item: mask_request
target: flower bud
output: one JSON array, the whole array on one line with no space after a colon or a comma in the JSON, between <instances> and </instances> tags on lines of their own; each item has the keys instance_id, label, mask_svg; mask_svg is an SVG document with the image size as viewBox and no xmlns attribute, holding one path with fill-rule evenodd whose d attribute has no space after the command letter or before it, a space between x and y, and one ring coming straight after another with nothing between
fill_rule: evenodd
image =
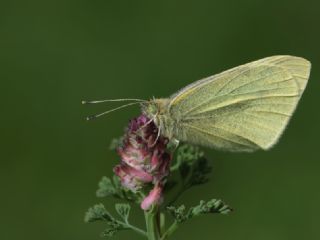
<instances>
[{"instance_id":1,"label":"flower bud","mask_svg":"<svg viewBox=\"0 0 320 240\"><path fill-rule=\"evenodd\" d=\"M148 210L151 206L155 204L155 205L159 205L162 203L163 199L162 195L163 189L163 187L161 183L160 183L156 185L155 186L150 192L147 197L144 198L140 205L143 210Z\"/></svg>"}]
</instances>

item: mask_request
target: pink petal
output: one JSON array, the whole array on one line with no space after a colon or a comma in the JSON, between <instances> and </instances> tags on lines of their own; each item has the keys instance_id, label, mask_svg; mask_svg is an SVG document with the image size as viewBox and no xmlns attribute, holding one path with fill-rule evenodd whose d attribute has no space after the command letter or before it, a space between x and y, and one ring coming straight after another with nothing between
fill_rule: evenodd
<instances>
[{"instance_id":1,"label":"pink petal","mask_svg":"<svg viewBox=\"0 0 320 240\"><path fill-rule=\"evenodd\" d=\"M152 175L142 170L139 170L129 166L129 165L123 163L121 164L116 166L114 169L115 174L118 175L121 179L127 176L127 175L136 180L146 183L151 182L153 179Z\"/></svg>"},{"instance_id":2,"label":"pink petal","mask_svg":"<svg viewBox=\"0 0 320 240\"><path fill-rule=\"evenodd\" d=\"M141 203L141 207L143 210L147 210L154 204L160 204L162 201L162 194L163 186L161 184L157 184L150 192L148 196L144 198L144 199Z\"/></svg>"}]
</instances>

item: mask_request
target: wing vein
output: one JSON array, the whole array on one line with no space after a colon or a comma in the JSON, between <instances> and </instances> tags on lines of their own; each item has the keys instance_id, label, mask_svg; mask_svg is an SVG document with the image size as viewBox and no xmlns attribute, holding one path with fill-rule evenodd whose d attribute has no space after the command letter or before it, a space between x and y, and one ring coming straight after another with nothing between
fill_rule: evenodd
<instances>
[{"instance_id":1,"label":"wing vein","mask_svg":"<svg viewBox=\"0 0 320 240\"><path fill-rule=\"evenodd\" d=\"M284 113L272 111L260 110L251 110L249 112L265 113L275 114L280 115L287 117L289 117L292 116Z\"/></svg>"},{"instance_id":2,"label":"wing vein","mask_svg":"<svg viewBox=\"0 0 320 240\"><path fill-rule=\"evenodd\" d=\"M265 78L270 76L264 76L260 78L250 82L242 85L233 90L229 93L227 94L230 94L245 86L249 85L253 83L259 82L259 81L267 79ZM292 77L290 77L290 78L282 80L283 81L273 82L269 84L279 83L291 80L294 78ZM281 71L277 72L275 73L278 73L283 72ZM269 89L272 90L274 89ZM253 93L252 91L251 93Z\"/></svg>"},{"instance_id":3,"label":"wing vein","mask_svg":"<svg viewBox=\"0 0 320 240\"><path fill-rule=\"evenodd\" d=\"M300 94L294 95L287 95L281 94L283 95L275 95L260 97L262 96L257 96L250 98L236 101L229 103L231 104L223 105L222 106L212 109L209 110L210 111L212 111L223 108L237 104L248 101L250 101L258 99L274 98L277 97L298 97L299 95ZM196 108L192 108L191 110L187 112L183 115L185 117L188 113L188 115L192 116L192 114L189 114ZM207 110L204 110L199 112L196 114L200 114L206 112L208 112L209 111ZM266 91L270 91L268 90L261 90L263 91L251 92L254 93L258 93ZM241 96L241 94L240 94L236 96ZM269 89L272 90L277 90L275 89ZM208 102L207 102L204 104L208 104ZM247 93L245 94L249 94L251 93ZM279 88L278 88L276 89L281 89Z\"/></svg>"},{"instance_id":4,"label":"wing vein","mask_svg":"<svg viewBox=\"0 0 320 240\"><path fill-rule=\"evenodd\" d=\"M231 142L237 144L252 148L252 146L248 144L238 142L225 137L219 136L209 132L204 131L204 130L193 126L189 124L184 124L184 125L189 127L193 129L201 132L205 134L213 136L219 138L223 139L223 140ZM240 138L244 139L246 141L253 143L254 145L258 145L257 144L248 139L236 134L230 132L218 127L212 127L223 131L230 133L239 137Z\"/></svg>"}]
</instances>

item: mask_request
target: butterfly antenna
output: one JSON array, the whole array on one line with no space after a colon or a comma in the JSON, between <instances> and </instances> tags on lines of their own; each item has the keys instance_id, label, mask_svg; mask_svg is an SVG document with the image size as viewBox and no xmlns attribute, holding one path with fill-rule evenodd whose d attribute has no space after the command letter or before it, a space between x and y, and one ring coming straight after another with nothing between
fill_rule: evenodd
<instances>
[{"instance_id":1,"label":"butterfly antenna","mask_svg":"<svg viewBox=\"0 0 320 240\"><path fill-rule=\"evenodd\" d=\"M101 113L93 115L87 117L86 120L91 120L95 119L99 117L115 111L129 106L137 104L139 104L142 102L132 102L134 103L129 103L115 108Z\"/></svg>"},{"instance_id":2,"label":"butterfly antenna","mask_svg":"<svg viewBox=\"0 0 320 240\"><path fill-rule=\"evenodd\" d=\"M147 102L146 100L140 99L104 99L106 100L102 100L86 101L85 100L81 102L83 103L81 104L94 104L108 102L122 102L127 101L142 102Z\"/></svg>"},{"instance_id":3,"label":"butterfly antenna","mask_svg":"<svg viewBox=\"0 0 320 240\"><path fill-rule=\"evenodd\" d=\"M160 136L161 131L160 133L160 128L159 126L157 136L154 142L151 146L152 147L154 147L156 144Z\"/></svg>"},{"instance_id":4,"label":"butterfly antenna","mask_svg":"<svg viewBox=\"0 0 320 240\"><path fill-rule=\"evenodd\" d=\"M139 131L144 128L151 123L154 119L151 119L148 121L137 130L138 131Z\"/></svg>"}]
</instances>

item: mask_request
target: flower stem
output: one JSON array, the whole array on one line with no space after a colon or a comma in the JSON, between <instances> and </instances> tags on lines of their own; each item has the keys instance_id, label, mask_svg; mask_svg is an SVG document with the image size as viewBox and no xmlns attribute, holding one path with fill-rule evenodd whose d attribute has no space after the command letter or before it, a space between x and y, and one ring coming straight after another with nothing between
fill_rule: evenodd
<instances>
[{"instance_id":1,"label":"flower stem","mask_svg":"<svg viewBox=\"0 0 320 240\"><path fill-rule=\"evenodd\" d=\"M161 212L157 215L159 215L158 218L158 222L160 235L161 237L164 233L165 231L165 214Z\"/></svg>"},{"instance_id":2,"label":"flower stem","mask_svg":"<svg viewBox=\"0 0 320 240\"><path fill-rule=\"evenodd\" d=\"M164 240L168 239L168 238L178 227L178 223L175 221L168 229L163 235L160 240Z\"/></svg>"},{"instance_id":3,"label":"flower stem","mask_svg":"<svg viewBox=\"0 0 320 240\"><path fill-rule=\"evenodd\" d=\"M156 207L148 211L145 211L145 219L146 223L147 233L148 240L159 240L160 238L160 237L157 220L157 213L158 209Z\"/></svg>"}]
</instances>

